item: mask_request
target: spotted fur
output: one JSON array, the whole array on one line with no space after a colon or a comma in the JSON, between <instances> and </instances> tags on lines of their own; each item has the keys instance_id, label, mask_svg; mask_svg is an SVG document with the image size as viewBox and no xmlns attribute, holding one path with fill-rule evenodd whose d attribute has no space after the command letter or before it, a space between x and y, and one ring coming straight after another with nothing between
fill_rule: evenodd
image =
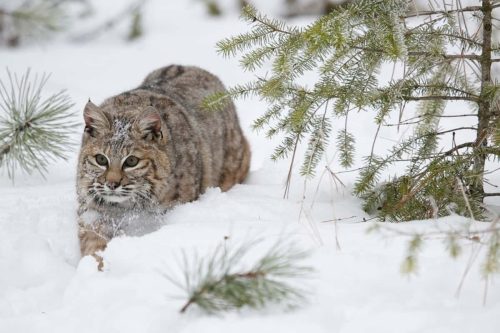
<instances>
[{"instance_id":1,"label":"spotted fur","mask_svg":"<svg viewBox=\"0 0 500 333\"><path fill-rule=\"evenodd\" d=\"M89 101L84 110L85 127L78 163L77 185L80 247L82 255L93 255L103 265L96 252L104 249L111 238L124 232L122 224L125 216L135 213L155 214L160 213L177 204L195 200L209 187L219 187L224 191L244 180L248 172L250 160L250 149L238 123L235 107L232 103L219 112L208 112L200 109L200 104L205 97L216 92L225 91L222 83L213 75L199 68L173 65L151 72L139 87L109 98L98 107Z\"/></svg>"}]
</instances>

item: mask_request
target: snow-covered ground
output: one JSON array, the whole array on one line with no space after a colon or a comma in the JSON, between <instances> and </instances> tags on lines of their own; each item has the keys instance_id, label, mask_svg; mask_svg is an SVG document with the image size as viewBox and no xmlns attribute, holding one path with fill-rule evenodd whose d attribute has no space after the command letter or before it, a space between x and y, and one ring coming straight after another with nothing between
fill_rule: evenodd
<instances>
[{"instance_id":1,"label":"snow-covered ground","mask_svg":"<svg viewBox=\"0 0 500 333\"><path fill-rule=\"evenodd\" d=\"M293 177L290 198L282 199L288 162L273 163L268 160L274 144L250 130L250 123L266 107L257 100L237 101L241 123L251 143L253 153L252 170L247 181L224 193L212 188L197 201L174 208L165 218L165 225L158 230L139 237L122 237L112 240L104 253L105 271L98 272L93 258L80 258L76 233L75 171L77 151L72 152L68 161L52 164L47 177L18 175L13 185L5 173L0 176L0 332L257 332L454 332L498 332L500 328L500 288L498 275L486 284L480 273L481 254L473 264L459 294L457 290L468 261L472 245L465 245L464 254L455 261L448 257L442 239L425 241L417 276L409 277L400 275L400 265L406 253L408 239L404 237L385 237L381 234L365 234L370 224L362 222L365 216L359 200L349 194L355 174L344 174L340 177L346 187L341 187L325 176L305 183L297 176ZM66 88L76 104L74 109L80 113L89 96L95 102L135 86L153 69L172 63L200 66L216 74L229 86L250 79L250 74L241 72L236 61L223 59L215 53L214 44L220 39L247 29L233 14L218 19L207 17L200 1L174 1L150 0L145 13L145 38L129 44L120 39L120 28L85 44L68 43L65 37L50 43L37 43L17 49L0 49L0 65L18 73L30 66L34 72L52 72L46 91L50 93ZM316 269L312 278L305 282L310 293L308 302L292 313L273 308L263 311L246 310L211 317L193 309L185 314L178 313L184 301L182 292L161 273L180 274L180 269L175 260L182 250L206 253L223 241L236 244L257 237L265 238L264 246L284 238L293 239L299 246L313 250L307 263ZM445 229L467 223L463 218L452 216L435 221L420 221L390 226L406 232ZM359 134L360 150L369 149L371 134L360 120L355 131ZM101 14L111 13L124 1L98 1ZM270 10L276 7L262 0L264 7ZM485 285L487 289L486 304L483 300ZM340 219L337 224L324 221ZM74 133L77 141L81 133Z\"/></svg>"}]
</instances>

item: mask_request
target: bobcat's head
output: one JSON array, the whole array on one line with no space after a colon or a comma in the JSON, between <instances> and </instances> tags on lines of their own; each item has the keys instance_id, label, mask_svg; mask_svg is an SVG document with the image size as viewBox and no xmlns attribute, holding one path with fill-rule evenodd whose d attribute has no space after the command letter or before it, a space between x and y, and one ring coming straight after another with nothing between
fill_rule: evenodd
<instances>
[{"instance_id":1,"label":"bobcat's head","mask_svg":"<svg viewBox=\"0 0 500 333\"><path fill-rule=\"evenodd\" d=\"M89 101L84 110L85 130L83 137L79 160L78 175L78 193L86 199L100 205L109 205L129 207L136 206L144 206L158 201L157 197L165 185L158 181L170 172L170 162L163 147L165 145L164 128L160 115L153 106L140 107L122 106L120 110L115 110L117 106L109 105L98 107Z\"/></svg>"}]
</instances>

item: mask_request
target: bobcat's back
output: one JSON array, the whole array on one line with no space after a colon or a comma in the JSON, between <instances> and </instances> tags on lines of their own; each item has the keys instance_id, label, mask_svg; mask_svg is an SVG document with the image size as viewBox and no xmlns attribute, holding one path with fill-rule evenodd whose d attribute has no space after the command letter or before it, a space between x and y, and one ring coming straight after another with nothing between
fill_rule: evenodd
<instances>
[{"instance_id":1,"label":"bobcat's back","mask_svg":"<svg viewBox=\"0 0 500 333\"><path fill-rule=\"evenodd\" d=\"M223 191L227 190L235 184L243 181L248 171L250 159L250 153L248 145L242 133L235 110L234 104L231 102L225 109L218 112L209 112L205 110L201 110L200 105L206 96L226 90L218 78L206 71L196 67L189 67L172 65L155 71L149 74L139 88L148 91L163 94L175 102L183 106L188 120L189 128L183 129L183 132L187 131L198 137L199 143L198 148L202 158L205 177L211 178L204 180L203 188L210 186L220 186Z\"/></svg>"}]
</instances>

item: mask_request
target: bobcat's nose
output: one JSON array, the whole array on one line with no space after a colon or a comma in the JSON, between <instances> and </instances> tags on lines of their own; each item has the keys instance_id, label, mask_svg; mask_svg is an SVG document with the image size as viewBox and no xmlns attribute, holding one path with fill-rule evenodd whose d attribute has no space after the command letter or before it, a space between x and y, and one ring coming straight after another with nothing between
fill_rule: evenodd
<instances>
[{"instance_id":1,"label":"bobcat's nose","mask_svg":"<svg viewBox=\"0 0 500 333\"><path fill-rule=\"evenodd\" d=\"M107 181L106 183L107 187L108 187L112 190L114 190L118 187L120 186L120 182L112 181Z\"/></svg>"},{"instance_id":2,"label":"bobcat's nose","mask_svg":"<svg viewBox=\"0 0 500 333\"><path fill-rule=\"evenodd\" d=\"M122 177L122 175L120 171L113 169L115 168L110 168L105 178L105 183L107 187L111 190L115 190L117 188L121 185Z\"/></svg>"}]
</instances>

